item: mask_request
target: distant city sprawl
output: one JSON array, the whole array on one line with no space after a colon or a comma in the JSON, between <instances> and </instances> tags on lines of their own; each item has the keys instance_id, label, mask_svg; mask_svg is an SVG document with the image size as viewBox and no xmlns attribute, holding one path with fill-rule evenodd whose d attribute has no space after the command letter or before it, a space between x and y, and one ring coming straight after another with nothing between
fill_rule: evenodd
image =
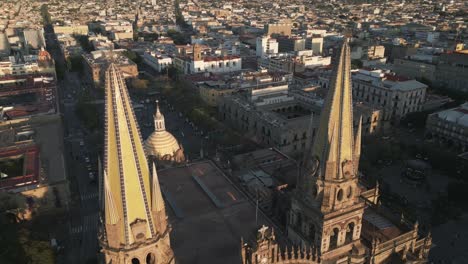
<instances>
[{"instance_id":1,"label":"distant city sprawl","mask_svg":"<svg viewBox=\"0 0 468 264\"><path fill-rule=\"evenodd\" d=\"M468 3L461 0L391 0L385 1L343 0L227 1L205 0L4 0L0 2L0 258L0 263L119 264L281 264L468 263L468 195L468 86Z\"/></svg>"}]
</instances>

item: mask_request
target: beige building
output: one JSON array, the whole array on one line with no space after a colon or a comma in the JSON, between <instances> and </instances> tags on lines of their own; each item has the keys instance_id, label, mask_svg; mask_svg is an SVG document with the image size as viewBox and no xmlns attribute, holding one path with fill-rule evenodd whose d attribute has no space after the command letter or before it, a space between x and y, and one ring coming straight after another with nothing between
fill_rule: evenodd
<instances>
[{"instance_id":1,"label":"beige building","mask_svg":"<svg viewBox=\"0 0 468 264\"><path fill-rule=\"evenodd\" d=\"M295 99L289 92L288 83L283 81L283 82L261 84L243 93L236 94L229 96L221 97L218 107L221 119L227 122L238 130L247 135L256 142L265 146L274 147L287 154L293 155L301 153L306 149L307 142L313 137L314 130L317 124L316 119L311 120L312 114L320 111L320 108L313 105L309 105Z\"/></svg>"},{"instance_id":2,"label":"beige building","mask_svg":"<svg viewBox=\"0 0 468 264\"><path fill-rule=\"evenodd\" d=\"M103 50L93 51L89 54L83 54L84 62L85 62L84 69L86 75L89 81L97 87L103 84L104 78L104 71L108 65L111 60L112 60L122 73L124 78L138 78L138 69L136 64L132 61L123 55L122 56L123 49L119 50Z\"/></svg>"},{"instance_id":3,"label":"beige building","mask_svg":"<svg viewBox=\"0 0 468 264\"><path fill-rule=\"evenodd\" d=\"M72 24L74 25L55 26L54 27L54 33L57 34L66 34L71 35L75 34L80 35L88 35L89 32L88 27L87 25L78 25Z\"/></svg>"},{"instance_id":4,"label":"beige building","mask_svg":"<svg viewBox=\"0 0 468 264\"><path fill-rule=\"evenodd\" d=\"M282 22L284 23L279 22L281 23L274 23L266 24L264 27L264 29L266 33L266 35L270 36L273 35L278 35L291 36L292 23L288 22Z\"/></svg>"},{"instance_id":5,"label":"beige building","mask_svg":"<svg viewBox=\"0 0 468 264\"><path fill-rule=\"evenodd\" d=\"M229 95L231 95L237 89L227 86L225 82L221 81L207 81L200 84L197 84L199 91L200 96L204 102L211 106L215 107L219 104L221 97Z\"/></svg>"},{"instance_id":6,"label":"beige building","mask_svg":"<svg viewBox=\"0 0 468 264\"><path fill-rule=\"evenodd\" d=\"M437 140L450 146L454 146L464 151L468 151L468 103L464 103L458 107L451 109L445 110L431 114L428 116L426 124L426 136L431 139Z\"/></svg>"},{"instance_id":7,"label":"beige building","mask_svg":"<svg viewBox=\"0 0 468 264\"><path fill-rule=\"evenodd\" d=\"M381 45L372 45L374 46L369 46L367 50L367 58L369 59L373 59L384 58L385 56L385 47Z\"/></svg>"},{"instance_id":8,"label":"beige building","mask_svg":"<svg viewBox=\"0 0 468 264\"><path fill-rule=\"evenodd\" d=\"M394 59L393 69L395 73L401 76L405 76L411 78L421 79L425 79L429 81L434 81L435 75L437 68L436 64L432 64L427 62L408 59Z\"/></svg>"}]
</instances>

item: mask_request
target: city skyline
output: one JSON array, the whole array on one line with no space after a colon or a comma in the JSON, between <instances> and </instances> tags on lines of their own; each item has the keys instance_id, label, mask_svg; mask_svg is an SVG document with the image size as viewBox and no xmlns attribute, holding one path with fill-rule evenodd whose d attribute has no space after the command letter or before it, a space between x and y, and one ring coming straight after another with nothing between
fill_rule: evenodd
<instances>
[{"instance_id":1,"label":"city skyline","mask_svg":"<svg viewBox=\"0 0 468 264\"><path fill-rule=\"evenodd\" d=\"M468 63L468 6L462 1L393 0L389 1L314 1L292 0L282 2L189 0L21 1L0 2L0 123L0 213L2 244L1 263L118 263L122 264L199 263L267 264L272 263L462 263L468 258L464 250L468 238L466 196L468 165Z\"/></svg>"}]
</instances>

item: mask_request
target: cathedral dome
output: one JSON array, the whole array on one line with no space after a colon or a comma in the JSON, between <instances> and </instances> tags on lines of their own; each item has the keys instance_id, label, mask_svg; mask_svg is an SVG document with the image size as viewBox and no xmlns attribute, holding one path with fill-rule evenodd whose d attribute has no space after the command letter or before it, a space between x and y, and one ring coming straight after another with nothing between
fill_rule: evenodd
<instances>
[{"instance_id":1,"label":"cathedral dome","mask_svg":"<svg viewBox=\"0 0 468 264\"><path fill-rule=\"evenodd\" d=\"M159 106L157 104L156 112L154 116L155 127L155 131L145 140L144 145L147 156L153 156L160 160L172 161L177 162L181 162L185 160L183 152L183 148L179 144L177 140L170 132L166 131L165 126L165 122L164 117L160 111Z\"/></svg>"},{"instance_id":2,"label":"cathedral dome","mask_svg":"<svg viewBox=\"0 0 468 264\"><path fill-rule=\"evenodd\" d=\"M156 156L162 158L167 155L172 156L180 149L178 142L174 136L170 133L166 131L155 131L147 138L144 144L146 151L148 155Z\"/></svg>"}]
</instances>

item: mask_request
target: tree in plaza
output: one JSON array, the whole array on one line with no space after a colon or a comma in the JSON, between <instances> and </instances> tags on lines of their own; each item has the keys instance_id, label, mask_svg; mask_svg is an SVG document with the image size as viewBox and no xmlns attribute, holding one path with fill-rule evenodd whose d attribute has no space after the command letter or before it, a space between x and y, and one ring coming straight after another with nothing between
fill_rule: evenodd
<instances>
[{"instance_id":1,"label":"tree in plaza","mask_svg":"<svg viewBox=\"0 0 468 264\"><path fill-rule=\"evenodd\" d=\"M140 90L149 88L148 87L149 80L143 79L136 78L131 81L131 87Z\"/></svg>"},{"instance_id":2,"label":"tree in plaza","mask_svg":"<svg viewBox=\"0 0 468 264\"><path fill-rule=\"evenodd\" d=\"M49 241L39 240L35 238L21 217L22 213L26 208L26 204L25 197L21 195L17 195L4 192L0 194L0 199L2 202L0 205L0 263L5 264L20 264L24 263L39 264L51 264L55 263L55 259L54 254L48 242Z\"/></svg>"},{"instance_id":3,"label":"tree in plaza","mask_svg":"<svg viewBox=\"0 0 468 264\"><path fill-rule=\"evenodd\" d=\"M142 62L142 60L141 56L139 56L136 52L128 50L127 50L122 53L122 54L128 58L129 59L136 63L137 63L137 64Z\"/></svg>"}]
</instances>

